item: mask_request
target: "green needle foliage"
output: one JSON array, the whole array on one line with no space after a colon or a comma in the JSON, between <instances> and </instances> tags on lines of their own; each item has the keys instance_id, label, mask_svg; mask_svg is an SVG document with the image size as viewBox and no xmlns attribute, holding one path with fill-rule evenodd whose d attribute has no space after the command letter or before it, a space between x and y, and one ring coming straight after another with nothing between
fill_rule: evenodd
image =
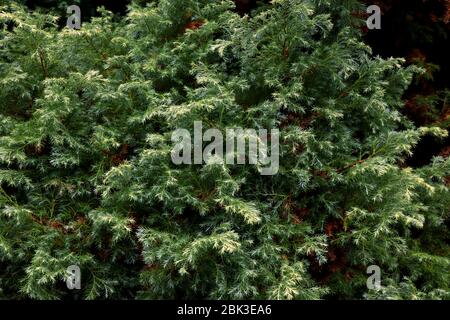
<instances>
[{"instance_id":1,"label":"green needle foliage","mask_svg":"<svg viewBox=\"0 0 450 320\"><path fill-rule=\"evenodd\" d=\"M450 298L448 222L450 203L448 184L450 160L436 156L426 167L410 168L403 163L423 135L447 136L446 130L435 128L417 128L401 114L403 93L419 68L402 67L403 60L375 58L360 37L359 27L363 23L350 13L360 7L351 1L309 0L274 0L269 4L262 4L248 16L235 13L232 0L156 0L133 2L126 16L119 19L106 10L76 31L58 27L58 16L27 9L11 2L0 7L0 298L12 299L108 298L113 299L195 298L200 299L350 299ZM214 163L199 165L174 165L171 160L171 133L178 128L193 130L193 121L201 121L210 128L280 128L280 170L275 176L262 176L255 165L229 165ZM64 280L69 265L78 265L82 271L81 290L67 290ZM380 291L366 288L366 267L377 264L382 269Z\"/></svg>"}]
</instances>

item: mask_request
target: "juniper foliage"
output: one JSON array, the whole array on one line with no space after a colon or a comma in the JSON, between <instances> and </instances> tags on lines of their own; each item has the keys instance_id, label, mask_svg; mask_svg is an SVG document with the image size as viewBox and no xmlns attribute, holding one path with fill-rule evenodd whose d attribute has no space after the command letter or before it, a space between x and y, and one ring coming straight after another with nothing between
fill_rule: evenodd
<instances>
[{"instance_id":1,"label":"juniper foliage","mask_svg":"<svg viewBox=\"0 0 450 320\"><path fill-rule=\"evenodd\" d=\"M363 23L350 13L360 6L351 1L310 0L274 0L243 16L233 12L234 2L226 0L159 0L132 2L126 16L119 19L106 10L76 31L58 27L59 17L8 2L0 10L0 298L58 299L63 298L153 299L158 298L271 299L369 298L374 299L449 298L449 273L448 220L450 199L448 190L449 160L436 156L429 165L419 168L406 167L403 162L423 135L446 136L446 130L431 127L417 128L401 114L403 94L417 68L402 66L402 59L373 57L370 48L362 42L358 28ZM193 129L193 121L201 121L212 128L280 128L280 170L276 176L260 176L257 166L210 163L202 165L174 165L171 160L171 133L178 128ZM82 270L82 290L74 292L65 288L66 267L77 264ZM366 289L366 266L378 264L382 271L382 289L376 292Z\"/></svg>"}]
</instances>

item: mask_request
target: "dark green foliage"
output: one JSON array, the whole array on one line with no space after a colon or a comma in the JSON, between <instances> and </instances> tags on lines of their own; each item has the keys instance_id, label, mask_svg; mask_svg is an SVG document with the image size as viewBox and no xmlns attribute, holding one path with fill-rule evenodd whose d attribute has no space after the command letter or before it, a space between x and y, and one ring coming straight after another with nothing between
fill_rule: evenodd
<instances>
[{"instance_id":1,"label":"dark green foliage","mask_svg":"<svg viewBox=\"0 0 450 320\"><path fill-rule=\"evenodd\" d=\"M427 166L411 170L403 161L423 135L445 136L448 132L437 127L417 128L401 114L403 93L418 68L403 68L401 59L374 57L361 40L357 25L362 23L350 14L359 6L351 1L323 1L277 0L261 5L251 16L235 14L233 1L159 0L132 4L126 17L120 20L104 10L78 31L57 28L57 17L29 11L18 5L4 5L0 10L0 111L0 298L54 299L79 295L65 288L66 267L76 263L82 270L81 298L217 298L221 299L418 298L449 298L449 273L448 220L450 199L445 179L450 173L450 161L438 156ZM281 128L280 170L275 176L261 176L254 165L173 165L170 156L172 131L178 128L191 129L197 119L213 128ZM377 292L366 289L366 266L378 264L382 271L382 289Z\"/></svg>"}]
</instances>

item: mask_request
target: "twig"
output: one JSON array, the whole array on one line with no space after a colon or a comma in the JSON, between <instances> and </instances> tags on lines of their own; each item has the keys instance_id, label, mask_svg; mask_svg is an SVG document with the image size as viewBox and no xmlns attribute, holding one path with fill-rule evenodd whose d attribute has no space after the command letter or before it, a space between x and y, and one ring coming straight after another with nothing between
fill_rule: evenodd
<instances>
[{"instance_id":1,"label":"twig","mask_svg":"<svg viewBox=\"0 0 450 320\"><path fill-rule=\"evenodd\" d=\"M45 55L42 49L38 49L40 62L41 66L42 69L44 74L44 78L47 78L48 76L48 70L47 65L45 61Z\"/></svg>"}]
</instances>

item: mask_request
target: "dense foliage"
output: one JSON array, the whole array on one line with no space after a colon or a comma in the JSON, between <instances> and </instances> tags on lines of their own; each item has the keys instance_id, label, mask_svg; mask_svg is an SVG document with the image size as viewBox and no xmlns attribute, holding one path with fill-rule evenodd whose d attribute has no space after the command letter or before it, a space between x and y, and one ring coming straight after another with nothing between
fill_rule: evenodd
<instances>
[{"instance_id":1,"label":"dense foliage","mask_svg":"<svg viewBox=\"0 0 450 320\"><path fill-rule=\"evenodd\" d=\"M354 1L302 0L277 0L261 4L248 16L235 11L233 1L181 0L134 1L125 17L115 17L105 9L79 30L60 29L57 16L25 9L22 5L9 2L0 8L0 237L0 297L5 298L234 298L284 299L353 298L450 298L448 226L450 199L448 184L450 161L438 156L421 168L409 168L404 161L421 138L427 135L445 137L446 129L430 126L418 128L402 114L402 95L415 75L424 71L414 67L403 67L403 59L375 57L361 39L361 21L351 13L360 8ZM171 133L178 128L191 129L198 119L212 128L280 128L280 170L276 176L262 176L253 165L174 165L171 160ZM82 269L82 291L70 291L65 287L66 267L75 264ZM377 291L366 289L367 266L376 264L382 269L382 288Z\"/></svg>"}]
</instances>

